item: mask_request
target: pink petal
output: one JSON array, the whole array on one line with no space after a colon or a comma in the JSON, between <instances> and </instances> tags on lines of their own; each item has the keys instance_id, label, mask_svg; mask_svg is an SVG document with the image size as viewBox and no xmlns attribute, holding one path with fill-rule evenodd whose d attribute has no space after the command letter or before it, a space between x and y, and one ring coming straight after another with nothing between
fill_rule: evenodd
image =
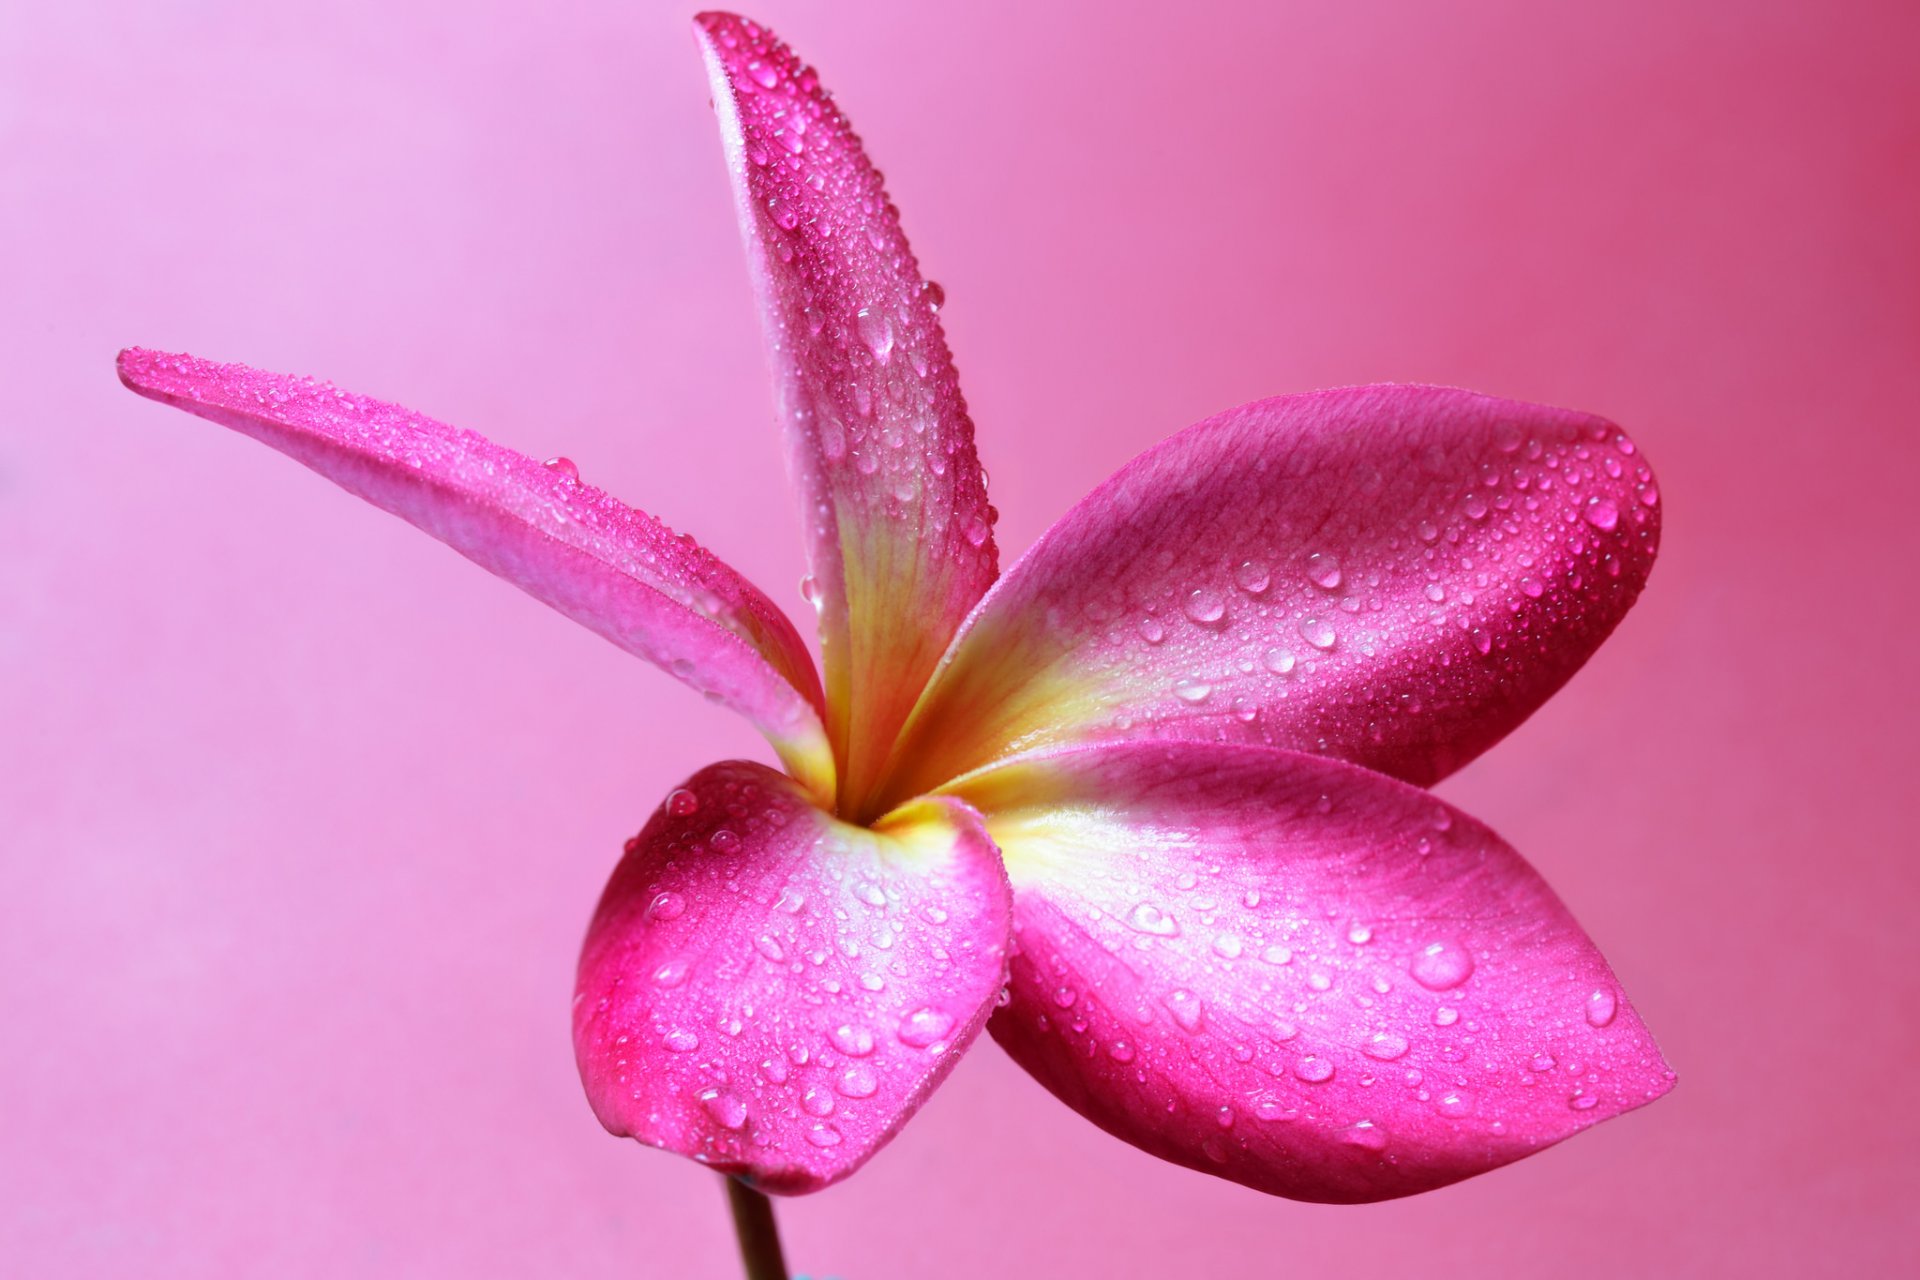
<instances>
[{"instance_id":1,"label":"pink petal","mask_svg":"<svg viewBox=\"0 0 1920 1280\"><path fill-rule=\"evenodd\" d=\"M889 1140L944 1076L984 1023L1004 979L1011 895L997 854L972 810L953 800L922 800L875 832L825 816L790 780L759 765L735 762L711 766L669 795L615 871L589 930L581 958L574 1016L576 1052L589 1099L607 1129L696 1159L776 1193L817 1191L852 1172Z\"/></svg>"},{"instance_id":2,"label":"pink petal","mask_svg":"<svg viewBox=\"0 0 1920 1280\"><path fill-rule=\"evenodd\" d=\"M768 30L728 13L705 13L697 21L774 369L777 409L787 433L805 519L811 571L818 594L830 730L842 753L843 812L856 810L906 715L961 621L995 578L997 560L983 475L975 454L973 431L936 313L942 294L922 278L881 181L846 119L809 68Z\"/></svg>"},{"instance_id":3,"label":"pink petal","mask_svg":"<svg viewBox=\"0 0 1920 1280\"><path fill-rule=\"evenodd\" d=\"M790 768L825 797L833 791L832 760L819 717L820 686L803 642L776 606L737 573L687 538L574 477L404 408L340 391L327 383L133 348L120 353L118 371L128 388L261 440L437 538L622 647L667 669L697 690L745 715L768 736Z\"/></svg>"},{"instance_id":4,"label":"pink petal","mask_svg":"<svg viewBox=\"0 0 1920 1280\"><path fill-rule=\"evenodd\" d=\"M1626 436L1599 417L1431 387L1375 386L1255 402L1196 425L1134 459L1064 517L1007 574L976 613L909 728L887 796L910 796L1013 750L1139 736L1248 741L1334 756L1423 784L1447 774L1505 735L1579 668L1635 600L1653 562L1660 519L1652 473Z\"/></svg>"},{"instance_id":5,"label":"pink petal","mask_svg":"<svg viewBox=\"0 0 1920 1280\"><path fill-rule=\"evenodd\" d=\"M1026 758L989 770L953 788L985 813L1015 886L1012 1000L989 1024L997 1040L1051 1091L1106 1130L1166 1159L1294 1199L1365 1202L1423 1191L1508 1163L1668 1092L1674 1078L1602 956L1536 872L1484 825L1411 786L1335 761L1256 746L1133 742Z\"/></svg>"}]
</instances>

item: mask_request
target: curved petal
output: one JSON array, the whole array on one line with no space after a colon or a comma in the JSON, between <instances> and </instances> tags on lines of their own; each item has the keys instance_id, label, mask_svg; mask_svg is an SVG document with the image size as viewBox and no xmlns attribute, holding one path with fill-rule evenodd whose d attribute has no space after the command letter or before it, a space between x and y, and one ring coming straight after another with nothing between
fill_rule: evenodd
<instances>
[{"instance_id":1,"label":"curved petal","mask_svg":"<svg viewBox=\"0 0 1920 1280\"><path fill-rule=\"evenodd\" d=\"M922 278L881 181L844 116L807 66L765 28L729 14L705 13L697 21L773 365L778 413L785 427L802 504L820 624L831 732L841 754L843 794L859 799L875 777L887 749L961 621L995 578L997 561L984 478L975 453L973 431L936 313L942 294Z\"/></svg>"},{"instance_id":2,"label":"curved petal","mask_svg":"<svg viewBox=\"0 0 1920 1280\"><path fill-rule=\"evenodd\" d=\"M607 1129L702 1161L779 1194L815 1191L849 1174L887 1142L944 1076L984 1023L1004 980L1011 896L998 856L973 811L951 799L922 800L875 831L845 825L816 809L790 780L761 766L736 762L711 766L674 791L629 848L603 895L583 948L574 1012L575 1049L589 1100Z\"/></svg>"},{"instance_id":3,"label":"curved petal","mask_svg":"<svg viewBox=\"0 0 1920 1280\"><path fill-rule=\"evenodd\" d=\"M714 700L741 712L768 736L787 765L821 796L833 795L832 760L818 712L820 687L804 644L787 619L761 592L692 540L579 480L571 469L548 466L398 406L340 391L329 383L132 348L119 354L119 375L130 389L258 439L430 534L630 652L656 663Z\"/></svg>"},{"instance_id":4,"label":"curved petal","mask_svg":"<svg viewBox=\"0 0 1920 1280\"><path fill-rule=\"evenodd\" d=\"M1505 1164L1666 1093L1674 1079L1604 959L1536 872L1485 826L1413 787L1336 761L1256 746L1129 742L1016 760L957 783L953 790L983 811L1015 885L1011 1002L989 1024L996 1039L1051 1091L1106 1130L1161 1157L1280 1195L1314 1201L1363 1202L1424 1191Z\"/></svg>"},{"instance_id":5,"label":"curved petal","mask_svg":"<svg viewBox=\"0 0 1920 1280\"><path fill-rule=\"evenodd\" d=\"M901 799L1013 751L1117 738L1170 737L1256 742L1340 758L1425 785L1497 742L1578 669L1635 600L1655 557L1659 519L1652 474L1626 437L1601 418L1442 388L1381 385L1254 402L1194 426L1134 459L1064 517L1008 573L973 616L904 735L885 795Z\"/></svg>"}]
</instances>

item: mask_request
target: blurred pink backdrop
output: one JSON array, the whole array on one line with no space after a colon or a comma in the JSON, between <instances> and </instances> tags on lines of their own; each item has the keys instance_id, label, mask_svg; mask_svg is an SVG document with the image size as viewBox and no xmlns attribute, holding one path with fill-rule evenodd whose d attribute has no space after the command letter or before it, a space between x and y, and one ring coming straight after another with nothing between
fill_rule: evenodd
<instances>
[{"instance_id":1,"label":"blurred pink backdrop","mask_svg":"<svg viewBox=\"0 0 1920 1280\"><path fill-rule=\"evenodd\" d=\"M715 758L768 755L745 724L261 447L125 393L111 360L129 342L327 376L543 455L565 452L597 483L693 532L793 607L801 564L733 215L685 4L5 3L0 9L0 999L0 1267L17 1276L735 1276L717 1180L690 1164L605 1137L581 1100L566 1029L572 967L586 916L621 843L671 784ZM1632 430L1659 469L1668 520L1663 560L1639 609L1565 694L1444 790L1527 852L1604 946L1681 1075L1671 1098L1526 1162L1428 1197L1362 1209L1293 1205L1155 1162L1070 1115L984 1042L901 1139L848 1184L781 1207L796 1267L852 1277L1911 1273L1920 962L1916 949L1913 406L1920 401L1920 10L1909 4L763 4L756 10L824 70L879 159L945 310L1013 553L1123 459L1201 415L1263 394L1380 379L1436 381L1604 412Z\"/></svg>"}]
</instances>

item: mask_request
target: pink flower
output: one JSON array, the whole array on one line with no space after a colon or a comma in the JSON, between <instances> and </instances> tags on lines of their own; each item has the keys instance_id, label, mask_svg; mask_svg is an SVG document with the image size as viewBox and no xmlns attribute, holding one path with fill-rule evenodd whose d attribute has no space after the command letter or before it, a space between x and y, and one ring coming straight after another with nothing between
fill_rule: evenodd
<instances>
[{"instance_id":1,"label":"pink flower","mask_svg":"<svg viewBox=\"0 0 1920 1280\"><path fill-rule=\"evenodd\" d=\"M848 1175L887 1143L984 1028L1051 1091L1104 1129L1158 1156L1281 1196L1359 1202L1419 1192L1502 1165L1664 1094L1674 1079L1604 959L1538 875L1489 828L1421 790L1495 743L1573 674L1625 614L1652 567L1660 521L1652 473L1623 433L1600 418L1441 388L1383 385L1254 402L1190 427L1121 468L1001 576L984 478L938 316L942 292L922 279L876 172L813 72L755 23L713 13L698 19L801 497L825 673L769 598L691 541L577 478L407 410L307 380L136 349L120 355L130 388L258 438L404 519L755 723L786 769L737 760L706 767L668 795L615 868L582 950L574 1041L589 1101L605 1126L778 1192L810 1192Z\"/></svg>"}]
</instances>

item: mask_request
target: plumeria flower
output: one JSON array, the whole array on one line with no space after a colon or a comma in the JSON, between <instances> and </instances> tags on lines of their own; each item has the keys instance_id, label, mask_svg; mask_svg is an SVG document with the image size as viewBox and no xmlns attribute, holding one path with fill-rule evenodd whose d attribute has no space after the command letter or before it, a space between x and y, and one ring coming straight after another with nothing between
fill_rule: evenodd
<instances>
[{"instance_id":1,"label":"plumeria flower","mask_svg":"<svg viewBox=\"0 0 1920 1280\"><path fill-rule=\"evenodd\" d=\"M1664 1094L1674 1079L1604 958L1536 872L1489 828L1423 790L1498 741L1574 673L1629 609L1652 567L1660 518L1652 473L1625 434L1595 416L1426 386L1382 385L1263 400L1202 421L1137 457L1077 505L1002 575L973 429L940 325L941 289L921 276L875 168L817 76L762 27L726 13L697 19L800 496L825 678L779 607L691 540L584 482L564 459L544 464L410 411L307 379L131 349L120 374L132 389L258 438L416 526L757 725L785 769L738 760L707 766L667 795L617 864L585 938L572 1021L588 1100L604 1126L780 1194L816 1191L857 1170L901 1128L984 1028L1049 1091L1110 1133L1168 1160L1290 1198L1351 1203L1418 1193L1507 1163Z\"/></svg>"}]
</instances>

